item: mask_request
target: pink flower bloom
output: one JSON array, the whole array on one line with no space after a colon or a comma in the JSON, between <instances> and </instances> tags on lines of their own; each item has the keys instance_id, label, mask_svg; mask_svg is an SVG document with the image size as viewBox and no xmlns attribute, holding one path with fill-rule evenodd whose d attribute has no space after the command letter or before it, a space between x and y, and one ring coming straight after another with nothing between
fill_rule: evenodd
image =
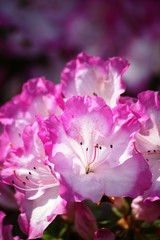
<instances>
[{"instance_id":1,"label":"pink flower bloom","mask_svg":"<svg viewBox=\"0 0 160 240\"><path fill-rule=\"evenodd\" d=\"M80 201L84 199L89 199L95 202L99 201L104 193L108 196L129 196L134 197L143 193L150 185L150 178L151 178L146 161L138 154L133 151L133 135L139 128L139 124L134 116L123 124L119 124L113 123L113 115L111 110L100 97L83 97L77 96L69 99L66 103L64 111L60 119L56 119L53 115L44 121L39 122L41 127L39 134L43 142L51 161L55 164L55 169L60 175L60 192L61 196L68 200L73 200ZM52 133L54 137L50 137Z\"/></svg>"},{"instance_id":2,"label":"pink flower bloom","mask_svg":"<svg viewBox=\"0 0 160 240\"><path fill-rule=\"evenodd\" d=\"M145 158L149 165L152 175L152 184L151 188L147 191L145 192L144 197L147 197L153 200L159 199L160 197L160 161L159 163L160 157L160 138L159 134L160 130L160 97L158 96L158 92L149 91L145 91L138 95L137 111L139 114L140 120L142 124L140 131L135 135L135 148L137 152Z\"/></svg>"},{"instance_id":3,"label":"pink flower bloom","mask_svg":"<svg viewBox=\"0 0 160 240\"><path fill-rule=\"evenodd\" d=\"M136 198L132 201L131 208L132 206L132 212L135 218L139 220L142 220L148 222L152 222L156 220L160 215L160 200L152 201L148 200L148 199L144 201L143 197L141 196L140 196Z\"/></svg>"},{"instance_id":4,"label":"pink flower bloom","mask_svg":"<svg viewBox=\"0 0 160 240\"><path fill-rule=\"evenodd\" d=\"M115 240L115 237L113 233L109 230L105 228L103 228L99 229L99 230L95 232L94 240Z\"/></svg>"},{"instance_id":5,"label":"pink flower bloom","mask_svg":"<svg viewBox=\"0 0 160 240\"><path fill-rule=\"evenodd\" d=\"M36 122L32 125L28 125L24 130L22 134L22 138L24 143L24 147L18 148L12 148L8 154L7 159L4 164L4 168L2 172L3 181L13 185L18 192L22 193L24 194L20 195L18 200L20 205L21 213L19 220L20 225L22 230L29 236L29 239L38 238L42 236L44 230L49 224L58 214L62 214L65 210L65 206L66 202L59 197L59 183L53 169L51 165L46 165L47 159L44 152L43 145L37 134L37 130L38 131Z\"/></svg>"},{"instance_id":6,"label":"pink flower bloom","mask_svg":"<svg viewBox=\"0 0 160 240\"><path fill-rule=\"evenodd\" d=\"M118 57L109 58L107 61L102 60L101 58L97 57L90 56L84 53L78 55L76 59L69 62L64 69L61 74L62 80L62 90L65 97L68 98L75 95L79 95L83 96L87 95L94 96L92 95L98 96L103 98L109 106L114 107L119 97L125 90L125 86L122 80L122 76L124 72L125 72L129 65L127 61Z\"/></svg>"},{"instance_id":7,"label":"pink flower bloom","mask_svg":"<svg viewBox=\"0 0 160 240\"><path fill-rule=\"evenodd\" d=\"M61 110L60 106L63 107L63 101L61 97L61 90L59 85L55 86L52 82L47 81L44 77L40 78L33 79L29 81L23 85L22 94L15 96L12 100L8 102L0 108L0 121L2 130L1 131L0 140L1 144L0 149L1 154L0 159L2 162L6 154L7 149L11 145L15 147L19 147L23 145L23 142L21 137L23 130L26 125L35 121L35 116L37 115L45 117L52 113L59 114Z\"/></svg>"}]
</instances>

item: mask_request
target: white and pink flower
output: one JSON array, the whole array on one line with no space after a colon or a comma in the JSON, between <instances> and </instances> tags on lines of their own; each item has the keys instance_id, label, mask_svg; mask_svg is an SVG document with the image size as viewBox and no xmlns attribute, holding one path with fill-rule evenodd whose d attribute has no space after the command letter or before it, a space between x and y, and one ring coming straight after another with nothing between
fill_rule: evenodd
<instances>
[{"instance_id":1,"label":"white and pink flower","mask_svg":"<svg viewBox=\"0 0 160 240\"><path fill-rule=\"evenodd\" d=\"M36 78L31 80L24 84L21 94L17 95L10 101L3 105L0 109L0 129L1 133L0 138L0 162L3 162L6 154L11 145L15 147L19 147L23 145L22 137L21 137L23 130L27 124L33 123L35 121L35 117L38 116L45 117L49 115L54 112L56 114L60 114L62 110L63 106L63 100L61 96L61 85L55 85L51 82L42 77L43 78Z\"/></svg>"},{"instance_id":2,"label":"white and pink flower","mask_svg":"<svg viewBox=\"0 0 160 240\"><path fill-rule=\"evenodd\" d=\"M151 200L158 200L160 197L160 172L159 174L160 168L160 98L157 92L149 91L145 91L147 92L143 92L138 95L138 100L136 108L139 115L139 120L141 123L141 128L139 132L135 134L135 149L139 154L143 156L146 161L148 162L152 176L152 184L151 188L147 191L145 192L144 197L146 197L150 199Z\"/></svg>"},{"instance_id":3,"label":"white and pink flower","mask_svg":"<svg viewBox=\"0 0 160 240\"><path fill-rule=\"evenodd\" d=\"M88 95L89 96L97 96L102 97L109 106L114 107L116 104L120 95L120 94L124 93L125 89L125 85L122 79L122 75L127 69L129 65L127 60L117 57L110 58L106 61L105 61L99 57L90 56L85 53L80 53L75 60L70 61L66 66L62 72L61 76L62 80L62 91L65 97L68 98L72 96L79 95L84 96Z\"/></svg>"},{"instance_id":4,"label":"white and pink flower","mask_svg":"<svg viewBox=\"0 0 160 240\"><path fill-rule=\"evenodd\" d=\"M81 201L90 200L98 203L104 195L108 197L138 197L143 200L140 205L145 208L148 201L159 201L160 195L160 167L159 163L160 151L160 98L157 92L148 91L139 94L138 99L120 96L126 89L121 77L129 65L127 61L119 57L109 58L106 62L100 58L81 53L76 59L68 63L62 73L62 77L60 85L55 85L43 78L32 79L23 86L22 92L0 108L0 176L1 184L7 184L15 190L14 198L20 210L19 223L21 230L28 235L28 239L35 239L41 237L45 229L57 216L67 212L66 204L76 206L75 217L77 232L86 239L91 237L97 239L104 238L115 239L114 235L106 229L97 230L97 225L94 217L90 211ZM93 229L88 225L83 223L93 219ZM4 216L3 212L0 216L2 223Z\"/></svg>"},{"instance_id":5,"label":"white and pink flower","mask_svg":"<svg viewBox=\"0 0 160 240\"><path fill-rule=\"evenodd\" d=\"M139 124L134 116L125 122L123 120L121 125L117 125L113 120L113 115L111 110L106 104L102 98L96 97L83 97L77 96L67 100L62 116L57 119L55 116L51 116L44 121L40 121L40 130L39 135L43 142L51 163L55 164L55 171L59 173L60 177L60 193L63 198L70 201L80 201L85 199L89 199L95 202L99 201L103 195L120 197L121 196L127 196L134 197L142 194L151 184L150 180L151 176L146 161L138 154L134 150L134 134L139 128Z\"/></svg>"},{"instance_id":6,"label":"white and pink flower","mask_svg":"<svg viewBox=\"0 0 160 240\"><path fill-rule=\"evenodd\" d=\"M65 212L65 207L66 203L59 195L59 183L56 175L52 166L46 164L47 158L44 152L43 145L37 134L38 129L36 122L32 125L28 125L24 130L22 137L24 145L23 147L15 148L11 148L4 163L4 168L2 172L3 181L9 184L14 186L17 191L21 193L17 198L20 207L21 213L19 219L20 226L23 231L29 236L29 239L37 238L42 236L44 230L57 215Z\"/></svg>"}]
</instances>

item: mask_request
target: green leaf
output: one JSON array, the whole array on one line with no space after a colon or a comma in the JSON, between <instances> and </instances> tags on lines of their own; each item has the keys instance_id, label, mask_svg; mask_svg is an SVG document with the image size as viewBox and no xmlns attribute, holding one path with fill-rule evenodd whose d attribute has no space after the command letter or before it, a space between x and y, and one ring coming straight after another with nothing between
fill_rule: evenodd
<instances>
[{"instance_id":1,"label":"green leaf","mask_svg":"<svg viewBox=\"0 0 160 240\"><path fill-rule=\"evenodd\" d=\"M112 207L112 210L116 216L121 217L119 218L123 217L123 215L116 207Z\"/></svg>"}]
</instances>

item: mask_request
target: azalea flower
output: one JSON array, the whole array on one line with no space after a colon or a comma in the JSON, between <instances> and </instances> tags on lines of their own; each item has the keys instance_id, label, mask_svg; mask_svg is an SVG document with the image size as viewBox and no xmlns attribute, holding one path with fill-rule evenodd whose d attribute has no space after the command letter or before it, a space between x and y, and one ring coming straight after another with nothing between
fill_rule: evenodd
<instances>
[{"instance_id":1,"label":"azalea flower","mask_svg":"<svg viewBox=\"0 0 160 240\"><path fill-rule=\"evenodd\" d=\"M52 82L48 81L43 77L41 78L36 78L29 81L23 85L23 88L21 93L5 104L0 108L0 126L1 130L0 141L0 162L3 162L8 149L11 145L15 147L19 147L23 145L23 142L21 137L23 130L27 124L35 122L35 117L36 115L44 117L54 112L56 114L60 114L61 110L61 107L63 107L63 101L61 97L61 89L59 84L55 86Z\"/></svg>"},{"instance_id":2,"label":"azalea flower","mask_svg":"<svg viewBox=\"0 0 160 240\"><path fill-rule=\"evenodd\" d=\"M159 142L160 99L157 92L149 91L139 94L138 99L120 96L126 90L122 78L129 65L127 61L119 57L108 58L107 62L98 57L90 56L84 53L80 53L75 60L68 63L62 73L61 83L56 86L42 77L31 80L23 86L22 92L0 108L0 183L3 187L0 191L0 204L4 207L11 203L9 201L3 202L7 194L11 194L13 203L12 208L19 208L20 212L18 222L22 231L27 235L27 239L34 239L42 237L44 231L57 216L66 213L68 206L72 206L74 210L74 227L81 237L85 239L91 238L100 239L115 239L114 235L106 228L97 229L96 219L88 207L84 204L83 200L90 200L95 203L102 203L104 199L112 200L116 198L128 197L136 198L132 205L134 211L137 199L141 209L148 207L148 212L153 210L154 206L157 207L160 195L159 186L159 155L160 151ZM118 220L118 225L122 227L123 231L128 230L132 222L131 216L127 215ZM2 237L7 228L10 238L12 227L3 228L5 214L0 212L0 229ZM159 209L152 219L146 219L143 213L139 215L139 209L135 213L135 217L149 221L159 216ZM129 224L125 226L126 218Z\"/></svg>"},{"instance_id":3,"label":"azalea flower","mask_svg":"<svg viewBox=\"0 0 160 240\"><path fill-rule=\"evenodd\" d=\"M152 200L156 200L160 198L160 172L159 174L160 168L160 135L159 137L160 129L160 98L157 92L149 91L145 91L147 92L143 92L138 95L138 102L136 107L138 115L139 113L139 120L141 123L141 128L139 132L135 134L135 150L148 162L152 176L152 184L151 188L147 191L145 192L144 197L146 197Z\"/></svg>"},{"instance_id":4,"label":"azalea flower","mask_svg":"<svg viewBox=\"0 0 160 240\"><path fill-rule=\"evenodd\" d=\"M67 99L65 106L64 111L61 117L57 118L53 115L39 122L40 128L39 135L43 142L47 154L51 163L55 164L55 170L60 176L60 195L65 199L71 201L80 201L85 199L89 199L95 202L99 201L104 193L108 196L127 196L134 197L142 194L150 185L150 173L148 170L148 165L144 159L134 151L133 140L134 142L134 134L139 128L139 124L135 117L117 125L113 120L113 115L111 110L101 98L97 97L82 97L78 96Z\"/></svg>"},{"instance_id":5,"label":"azalea flower","mask_svg":"<svg viewBox=\"0 0 160 240\"><path fill-rule=\"evenodd\" d=\"M14 148L12 147L8 153L7 159L4 163L4 168L2 172L3 181L14 186L16 191L22 194L18 196L18 200L20 207L21 213L19 219L19 223L22 231L28 235L29 239L38 238L42 236L44 230L49 224L57 215L65 212L65 206L66 202L59 197L59 183L55 174L52 166L46 164L47 159L44 152L42 143L37 134L37 124L36 122L32 125L28 125L24 130L22 137L24 145L23 147Z\"/></svg>"},{"instance_id":6,"label":"azalea flower","mask_svg":"<svg viewBox=\"0 0 160 240\"><path fill-rule=\"evenodd\" d=\"M62 80L62 89L63 95L67 98L77 95L85 96L85 95L102 97L109 106L114 107L120 95L120 94L124 93L125 89L125 85L122 80L122 76L129 66L128 62L124 59L117 57L109 58L106 62L99 57L90 56L85 53L80 53L75 60L70 61L66 66L62 72L61 76Z\"/></svg>"}]
</instances>

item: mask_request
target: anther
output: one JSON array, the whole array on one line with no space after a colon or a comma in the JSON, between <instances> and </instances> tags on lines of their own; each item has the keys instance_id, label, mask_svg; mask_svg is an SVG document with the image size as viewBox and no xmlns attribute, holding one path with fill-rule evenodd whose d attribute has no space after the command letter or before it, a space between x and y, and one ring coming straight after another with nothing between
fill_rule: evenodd
<instances>
[{"instance_id":1,"label":"anther","mask_svg":"<svg viewBox=\"0 0 160 240\"><path fill-rule=\"evenodd\" d=\"M65 96L62 92L61 94L62 98L65 98Z\"/></svg>"},{"instance_id":2,"label":"anther","mask_svg":"<svg viewBox=\"0 0 160 240\"><path fill-rule=\"evenodd\" d=\"M86 174L89 174L90 171L89 166L86 170Z\"/></svg>"},{"instance_id":3,"label":"anther","mask_svg":"<svg viewBox=\"0 0 160 240\"><path fill-rule=\"evenodd\" d=\"M36 167L35 166L32 168L36 170Z\"/></svg>"},{"instance_id":4,"label":"anther","mask_svg":"<svg viewBox=\"0 0 160 240\"><path fill-rule=\"evenodd\" d=\"M80 145L82 145L82 142L80 142Z\"/></svg>"},{"instance_id":5,"label":"anther","mask_svg":"<svg viewBox=\"0 0 160 240\"><path fill-rule=\"evenodd\" d=\"M98 96L97 95L94 91L93 94L94 96Z\"/></svg>"},{"instance_id":6,"label":"anther","mask_svg":"<svg viewBox=\"0 0 160 240\"><path fill-rule=\"evenodd\" d=\"M31 175L31 172L28 173Z\"/></svg>"},{"instance_id":7,"label":"anther","mask_svg":"<svg viewBox=\"0 0 160 240\"><path fill-rule=\"evenodd\" d=\"M113 148L113 145L111 143L110 148Z\"/></svg>"},{"instance_id":8,"label":"anther","mask_svg":"<svg viewBox=\"0 0 160 240\"><path fill-rule=\"evenodd\" d=\"M14 180L12 180L12 184L14 184Z\"/></svg>"}]
</instances>

